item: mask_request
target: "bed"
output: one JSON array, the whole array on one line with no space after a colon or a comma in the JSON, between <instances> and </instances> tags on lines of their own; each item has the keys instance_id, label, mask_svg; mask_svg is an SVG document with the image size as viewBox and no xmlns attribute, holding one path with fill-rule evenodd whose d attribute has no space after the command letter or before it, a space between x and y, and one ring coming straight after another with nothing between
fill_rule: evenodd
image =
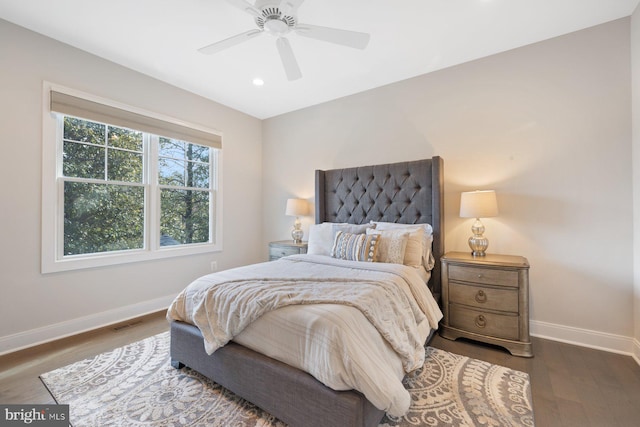
<instances>
[{"instance_id":1,"label":"bed","mask_svg":"<svg viewBox=\"0 0 640 427\"><path fill-rule=\"evenodd\" d=\"M295 362L305 357L297 355L289 362L287 353L273 357L269 352L254 348L252 344L265 334L272 333L269 329L259 329L272 314L290 316L294 325L298 321L299 307L286 306L265 314L231 341L220 340L224 345L211 353L211 341L219 338L203 326L197 327L171 315L171 360L174 367L188 366L265 410L290 426L376 426L385 414L374 390L358 391L344 388L344 384L334 387L324 385L332 382L314 371L314 376L305 371L315 367L316 363L305 368ZM431 249L429 254L430 274L421 278L424 290L428 288L429 304L440 299L440 258L443 253L442 215L443 211L443 163L440 157L430 159L381 165L316 171L316 231L334 224L362 225L369 229L372 221L381 224L429 224L431 229ZM311 254L286 257L280 260L248 267L249 272L264 275L265 280L278 280L283 269L299 275L303 270L312 272L315 286L326 279L316 280L323 274L333 275L334 268L368 279L369 275L384 276L383 282L407 275L407 282L415 281L414 274L403 267L345 260L346 266L313 250L309 245ZM233 269L221 275L208 275L199 282L236 281L247 272ZM437 327L432 315L426 320L420 320L417 339L428 340ZM314 304L304 304L306 317L314 310L334 309L339 306L324 300L316 300ZM380 272L370 273L355 265L374 264ZM353 306L340 309L355 316ZM383 361L389 351L381 351ZM409 349L407 357L399 364L411 359ZM416 286L411 292L424 292ZM364 369L376 378L377 373ZM368 346L368 339L359 343Z\"/></svg>"}]
</instances>

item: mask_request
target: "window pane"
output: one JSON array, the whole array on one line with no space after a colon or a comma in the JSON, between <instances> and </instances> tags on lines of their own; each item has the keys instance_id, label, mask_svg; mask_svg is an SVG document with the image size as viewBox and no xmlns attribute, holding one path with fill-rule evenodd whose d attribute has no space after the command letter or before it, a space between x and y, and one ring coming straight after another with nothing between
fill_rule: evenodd
<instances>
[{"instance_id":1,"label":"window pane","mask_svg":"<svg viewBox=\"0 0 640 427\"><path fill-rule=\"evenodd\" d=\"M163 157L169 157L179 159L193 160L198 162L209 163L209 158L210 148L206 146L194 144L183 141L176 140L163 137L159 137L160 144L159 147L159 155Z\"/></svg>"},{"instance_id":2,"label":"window pane","mask_svg":"<svg viewBox=\"0 0 640 427\"><path fill-rule=\"evenodd\" d=\"M127 186L70 182L64 182L64 255L71 255L84 254L143 248L144 244L144 188Z\"/></svg>"},{"instance_id":3,"label":"window pane","mask_svg":"<svg viewBox=\"0 0 640 427\"><path fill-rule=\"evenodd\" d=\"M192 148L188 159L200 162L207 163L209 162L209 158L210 148L205 146L197 145L193 144L189 144Z\"/></svg>"},{"instance_id":4,"label":"window pane","mask_svg":"<svg viewBox=\"0 0 640 427\"><path fill-rule=\"evenodd\" d=\"M159 181L161 185L167 185L193 187L200 188L209 188L210 181L209 176L210 169L209 165L210 153L210 147L193 144L183 141L160 137L159 156Z\"/></svg>"},{"instance_id":5,"label":"window pane","mask_svg":"<svg viewBox=\"0 0 640 427\"><path fill-rule=\"evenodd\" d=\"M159 137L159 155L163 157L168 157L180 159L184 159L185 157L186 148L185 147L187 143L183 141L176 140L163 137Z\"/></svg>"},{"instance_id":6,"label":"window pane","mask_svg":"<svg viewBox=\"0 0 640 427\"><path fill-rule=\"evenodd\" d=\"M209 188L209 164L204 164L189 162L187 165L187 181L186 185L189 187Z\"/></svg>"},{"instance_id":7,"label":"window pane","mask_svg":"<svg viewBox=\"0 0 640 427\"><path fill-rule=\"evenodd\" d=\"M159 161L159 182L161 185L184 186L185 180L184 174L185 172L185 162L180 160L161 158Z\"/></svg>"},{"instance_id":8,"label":"window pane","mask_svg":"<svg viewBox=\"0 0 640 427\"><path fill-rule=\"evenodd\" d=\"M142 154L134 153L127 151L112 149L108 149L108 180L111 180L127 182L142 182L143 170L143 159Z\"/></svg>"},{"instance_id":9,"label":"window pane","mask_svg":"<svg viewBox=\"0 0 640 427\"><path fill-rule=\"evenodd\" d=\"M183 186L201 188L209 188L209 164L204 164L163 158L159 160L159 181L161 185Z\"/></svg>"},{"instance_id":10,"label":"window pane","mask_svg":"<svg viewBox=\"0 0 640 427\"><path fill-rule=\"evenodd\" d=\"M72 117L64 116L64 139L82 142L86 142L101 145L105 145L105 125Z\"/></svg>"},{"instance_id":11,"label":"window pane","mask_svg":"<svg viewBox=\"0 0 640 427\"><path fill-rule=\"evenodd\" d=\"M209 191L185 190L175 190L163 189L161 192L161 246L165 246L179 244L200 243L209 241Z\"/></svg>"},{"instance_id":12,"label":"window pane","mask_svg":"<svg viewBox=\"0 0 640 427\"><path fill-rule=\"evenodd\" d=\"M136 131L110 126L108 128L108 142L109 146L142 152L143 132Z\"/></svg>"},{"instance_id":13,"label":"window pane","mask_svg":"<svg viewBox=\"0 0 640 427\"><path fill-rule=\"evenodd\" d=\"M87 178L96 179L104 179L105 169L105 163L104 159L105 153L105 149L101 147L71 142L64 142L63 155L63 175L69 177Z\"/></svg>"}]
</instances>

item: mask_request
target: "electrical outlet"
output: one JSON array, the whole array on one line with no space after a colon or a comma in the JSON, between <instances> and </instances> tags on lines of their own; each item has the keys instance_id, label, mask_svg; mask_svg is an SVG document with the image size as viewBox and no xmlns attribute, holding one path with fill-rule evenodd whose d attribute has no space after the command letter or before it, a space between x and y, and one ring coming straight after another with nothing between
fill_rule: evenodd
<instances>
[{"instance_id":1,"label":"electrical outlet","mask_svg":"<svg viewBox=\"0 0 640 427\"><path fill-rule=\"evenodd\" d=\"M211 271L213 272L217 271L218 266L217 265L217 261L212 261L210 265Z\"/></svg>"}]
</instances>

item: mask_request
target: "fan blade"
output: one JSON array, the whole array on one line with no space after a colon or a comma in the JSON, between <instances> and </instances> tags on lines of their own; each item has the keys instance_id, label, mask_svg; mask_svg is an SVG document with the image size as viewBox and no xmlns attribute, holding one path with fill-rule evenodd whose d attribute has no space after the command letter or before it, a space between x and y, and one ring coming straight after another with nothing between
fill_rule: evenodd
<instances>
[{"instance_id":1,"label":"fan blade","mask_svg":"<svg viewBox=\"0 0 640 427\"><path fill-rule=\"evenodd\" d=\"M295 29L296 33L302 36L316 39L346 46L359 49L365 49L370 39L370 35L366 33L357 32L305 24L298 24Z\"/></svg>"},{"instance_id":2,"label":"fan blade","mask_svg":"<svg viewBox=\"0 0 640 427\"><path fill-rule=\"evenodd\" d=\"M283 65L288 79L290 81L296 80L302 77L302 74L299 67L289 42L286 38L279 37L276 43L281 59Z\"/></svg>"},{"instance_id":3,"label":"fan blade","mask_svg":"<svg viewBox=\"0 0 640 427\"><path fill-rule=\"evenodd\" d=\"M300 6L304 1L305 0L282 0L279 6L279 10L281 11L283 15L287 15L290 16L295 15L297 11Z\"/></svg>"},{"instance_id":4,"label":"fan blade","mask_svg":"<svg viewBox=\"0 0 640 427\"><path fill-rule=\"evenodd\" d=\"M204 54L214 54L231 47L262 34L262 30L251 30L237 35L209 45L198 49L198 51Z\"/></svg>"},{"instance_id":5,"label":"fan blade","mask_svg":"<svg viewBox=\"0 0 640 427\"><path fill-rule=\"evenodd\" d=\"M227 2L236 7L256 17L261 15L261 12L246 0L227 0Z\"/></svg>"}]
</instances>

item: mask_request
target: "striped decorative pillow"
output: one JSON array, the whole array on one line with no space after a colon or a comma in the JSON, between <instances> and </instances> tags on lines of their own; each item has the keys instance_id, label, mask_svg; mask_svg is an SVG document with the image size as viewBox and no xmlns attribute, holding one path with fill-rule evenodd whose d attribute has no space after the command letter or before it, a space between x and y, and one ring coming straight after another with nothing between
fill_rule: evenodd
<instances>
[{"instance_id":1,"label":"striped decorative pillow","mask_svg":"<svg viewBox=\"0 0 640 427\"><path fill-rule=\"evenodd\" d=\"M335 236L331 256L338 259L373 262L375 258L379 239L378 235L355 234L338 231Z\"/></svg>"}]
</instances>

